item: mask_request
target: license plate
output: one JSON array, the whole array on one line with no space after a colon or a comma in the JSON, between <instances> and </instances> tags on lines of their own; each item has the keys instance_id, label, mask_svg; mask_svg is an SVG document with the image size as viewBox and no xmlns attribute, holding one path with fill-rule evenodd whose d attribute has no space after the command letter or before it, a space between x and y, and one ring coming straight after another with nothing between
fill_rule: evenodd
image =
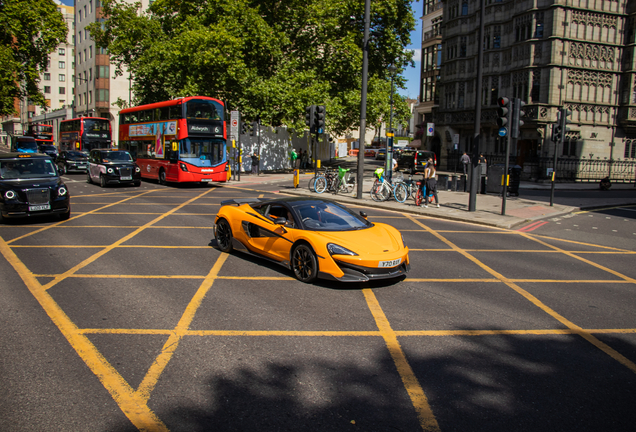
<instances>
[{"instance_id":1,"label":"license plate","mask_svg":"<svg viewBox=\"0 0 636 432\"><path fill-rule=\"evenodd\" d=\"M209 178L204 178L200 180L202 181L200 182L210 182L213 180Z\"/></svg>"},{"instance_id":2,"label":"license plate","mask_svg":"<svg viewBox=\"0 0 636 432\"><path fill-rule=\"evenodd\" d=\"M77 165L77 168L80 169L85 169L88 167L85 165Z\"/></svg>"},{"instance_id":3,"label":"license plate","mask_svg":"<svg viewBox=\"0 0 636 432\"><path fill-rule=\"evenodd\" d=\"M401 263L401 258L399 259L387 261L380 261L378 267L381 268L395 267Z\"/></svg>"},{"instance_id":4,"label":"license plate","mask_svg":"<svg viewBox=\"0 0 636 432\"><path fill-rule=\"evenodd\" d=\"M120 179L123 180L132 180L132 176L121 176Z\"/></svg>"},{"instance_id":5,"label":"license plate","mask_svg":"<svg viewBox=\"0 0 636 432\"><path fill-rule=\"evenodd\" d=\"M49 210L51 209L50 204L47 204L43 205L37 205L29 206L29 211L36 211Z\"/></svg>"}]
</instances>

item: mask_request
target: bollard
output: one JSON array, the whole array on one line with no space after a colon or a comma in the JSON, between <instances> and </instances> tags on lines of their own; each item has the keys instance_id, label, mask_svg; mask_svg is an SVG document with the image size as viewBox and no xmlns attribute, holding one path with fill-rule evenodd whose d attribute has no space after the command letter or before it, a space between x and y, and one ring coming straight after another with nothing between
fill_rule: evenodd
<instances>
[{"instance_id":1,"label":"bollard","mask_svg":"<svg viewBox=\"0 0 636 432\"><path fill-rule=\"evenodd\" d=\"M298 188L299 186L299 170L295 169L293 173L293 182L294 188Z\"/></svg>"},{"instance_id":2,"label":"bollard","mask_svg":"<svg viewBox=\"0 0 636 432\"><path fill-rule=\"evenodd\" d=\"M320 169L321 167L321 160L318 160L316 161L317 165L317 169Z\"/></svg>"}]
</instances>

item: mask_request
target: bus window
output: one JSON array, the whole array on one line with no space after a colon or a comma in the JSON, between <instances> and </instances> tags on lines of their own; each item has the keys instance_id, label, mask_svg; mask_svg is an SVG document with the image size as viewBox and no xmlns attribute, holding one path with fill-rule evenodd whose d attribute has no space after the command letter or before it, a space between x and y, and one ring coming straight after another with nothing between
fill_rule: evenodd
<instances>
[{"instance_id":1,"label":"bus window","mask_svg":"<svg viewBox=\"0 0 636 432\"><path fill-rule=\"evenodd\" d=\"M223 120L223 109L222 105L215 101L194 99L186 102L186 118L191 119L218 120Z\"/></svg>"}]
</instances>

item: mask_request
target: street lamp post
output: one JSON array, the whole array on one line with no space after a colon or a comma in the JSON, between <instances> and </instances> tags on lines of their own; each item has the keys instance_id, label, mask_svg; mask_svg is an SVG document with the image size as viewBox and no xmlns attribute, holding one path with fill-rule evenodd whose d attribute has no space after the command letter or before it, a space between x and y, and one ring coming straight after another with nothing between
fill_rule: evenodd
<instances>
[{"instance_id":1,"label":"street lamp post","mask_svg":"<svg viewBox=\"0 0 636 432\"><path fill-rule=\"evenodd\" d=\"M392 170L393 148L393 131L392 127L393 109L393 103L394 81L394 75L397 69L394 65L389 66L389 71L391 75L391 81L390 104L390 108L389 129L387 134L386 151L386 171L388 179L391 180L392 178Z\"/></svg>"}]
</instances>

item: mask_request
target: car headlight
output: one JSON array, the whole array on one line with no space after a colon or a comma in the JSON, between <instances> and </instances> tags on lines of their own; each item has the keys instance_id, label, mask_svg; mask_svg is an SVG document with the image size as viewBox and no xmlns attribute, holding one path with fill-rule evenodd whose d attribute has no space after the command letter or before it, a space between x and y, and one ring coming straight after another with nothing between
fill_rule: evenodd
<instances>
[{"instance_id":1,"label":"car headlight","mask_svg":"<svg viewBox=\"0 0 636 432\"><path fill-rule=\"evenodd\" d=\"M63 186L58 189L58 196L62 197L66 195L67 193L67 189Z\"/></svg>"},{"instance_id":2,"label":"car headlight","mask_svg":"<svg viewBox=\"0 0 636 432\"><path fill-rule=\"evenodd\" d=\"M113 168L108 168L107 171L107 173L111 174L115 173L114 172Z\"/></svg>"},{"instance_id":3,"label":"car headlight","mask_svg":"<svg viewBox=\"0 0 636 432\"><path fill-rule=\"evenodd\" d=\"M335 244L329 243L328 245L327 243L327 248L328 252L332 255L345 255L355 256L359 255L341 246Z\"/></svg>"},{"instance_id":4,"label":"car headlight","mask_svg":"<svg viewBox=\"0 0 636 432\"><path fill-rule=\"evenodd\" d=\"M15 198L16 197L16 193L14 191L10 190L8 191L6 191L4 196L5 196L6 199L11 200Z\"/></svg>"},{"instance_id":5,"label":"car headlight","mask_svg":"<svg viewBox=\"0 0 636 432\"><path fill-rule=\"evenodd\" d=\"M135 168L135 172L139 173L141 171L140 167L136 166Z\"/></svg>"}]
</instances>

